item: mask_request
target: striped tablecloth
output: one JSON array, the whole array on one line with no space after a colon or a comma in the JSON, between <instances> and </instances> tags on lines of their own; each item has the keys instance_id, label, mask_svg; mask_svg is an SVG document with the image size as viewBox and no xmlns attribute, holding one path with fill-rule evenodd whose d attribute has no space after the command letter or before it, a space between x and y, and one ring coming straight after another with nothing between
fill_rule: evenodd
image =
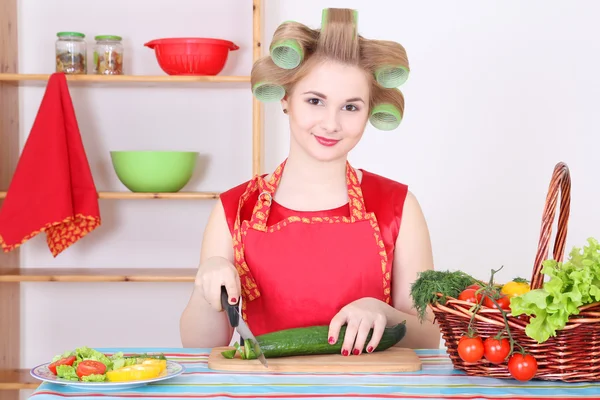
<instances>
[{"instance_id":1,"label":"striped tablecloth","mask_svg":"<svg viewBox=\"0 0 600 400\"><path fill-rule=\"evenodd\" d=\"M454 370L444 350L416 350L424 365L421 371L413 373L351 374L235 373L220 372L207 369L208 349L154 348L136 348L118 349L106 348L98 350L110 353L120 351L136 353L151 352L164 352L168 358L181 363L187 368L184 374L169 380L126 391L87 392L60 385L44 383L30 396L35 400L78 399L130 399L134 398L171 399L203 398L208 399L310 399L320 398L337 399L362 398L395 399L600 399L600 384L531 381L523 383L513 380L505 380L467 376L462 372Z\"/></svg>"}]
</instances>

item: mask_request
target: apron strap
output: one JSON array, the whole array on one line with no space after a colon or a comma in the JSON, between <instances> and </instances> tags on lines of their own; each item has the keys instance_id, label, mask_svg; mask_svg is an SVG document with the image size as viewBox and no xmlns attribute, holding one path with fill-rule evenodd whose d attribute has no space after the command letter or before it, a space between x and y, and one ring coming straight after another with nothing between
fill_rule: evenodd
<instances>
[{"instance_id":1,"label":"apron strap","mask_svg":"<svg viewBox=\"0 0 600 400\"><path fill-rule=\"evenodd\" d=\"M257 181L259 177L257 176L252 179L248 184L245 191L240 197L234 225L232 239L233 243L235 266L239 276L242 290L242 295L244 300L251 300L260 296L260 292L245 260L241 230L241 213L243 206L253 192L257 191L258 185Z\"/></svg>"},{"instance_id":2,"label":"apron strap","mask_svg":"<svg viewBox=\"0 0 600 400\"><path fill-rule=\"evenodd\" d=\"M265 232L267 228L267 223L271 208L273 196L281 178L285 161L283 162L271 176L268 182L260 176L258 179L258 189L260 192L251 217L250 226L254 229ZM348 193L350 216L353 222L363 220L367 218L367 214L363 196L358 177L356 173L347 161L346 166L346 180Z\"/></svg>"}]
</instances>

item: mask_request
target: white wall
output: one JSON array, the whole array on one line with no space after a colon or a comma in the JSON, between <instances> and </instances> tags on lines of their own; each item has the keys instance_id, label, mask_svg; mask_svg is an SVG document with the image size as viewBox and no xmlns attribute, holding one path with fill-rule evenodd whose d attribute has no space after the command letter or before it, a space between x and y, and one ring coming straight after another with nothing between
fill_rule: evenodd
<instances>
[{"instance_id":1,"label":"white wall","mask_svg":"<svg viewBox=\"0 0 600 400\"><path fill-rule=\"evenodd\" d=\"M429 222L437 269L461 269L486 279L491 268L505 267L500 280L519 275L529 277L536 250L542 210L551 173L556 162L567 161L573 177L572 208L567 247L582 245L588 236L600 237L600 214L597 210L599 127L596 108L599 96L600 28L594 28L600 5L594 2L529 1L445 2L330 0L280 1L264 0L264 49L278 24L290 18L317 28L323 7L351 7L359 9L359 31L365 36L399 41L406 47L413 73L403 89L406 99L406 116L399 130L387 134L370 128L350 159L355 165L406 183L419 199ZM123 190L110 166L110 149L172 149L201 151L203 158L201 170L186 190L224 190L251 177L251 93L245 84L228 87L211 86L139 87L72 87L71 92L98 190ZM247 75L251 67L251 1L141 0L117 1L23 0L19 2L19 61L21 73L53 73L55 32L75 29L86 33L90 47L96 34L122 34L126 47L126 74L162 74L151 50L142 46L151 39L172 36L213 36L235 41L242 49L232 53L223 74ZM111 284L23 283L23 368L46 361L54 354L76 346L179 346L178 319L191 291L190 284ZM202 232L212 201L101 201L103 226L54 260L40 236L23 247L22 265L29 267L134 267L139 268L196 267ZM278 105L266 105L266 167L271 170L286 156L288 141L286 119ZM29 85L21 90L21 138L25 141L45 88Z\"/></svg>"}]
</instances>

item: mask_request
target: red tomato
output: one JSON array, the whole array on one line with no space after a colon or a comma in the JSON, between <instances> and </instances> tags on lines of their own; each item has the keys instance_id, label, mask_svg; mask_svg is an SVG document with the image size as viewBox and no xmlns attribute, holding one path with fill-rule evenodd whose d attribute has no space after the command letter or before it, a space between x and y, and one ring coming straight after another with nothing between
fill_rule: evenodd
<instances>
[{"instance_id":1,"label":"red tomato","mask_svg":"<svg viewBox=\"0 0 600 400\"><path fill-rule=\"evenodd\" d=\"M504 338L500 339L500 340L492 337L488 337L484 342L484 357L489 361L496 364L501 363L504 361L510 352L510 343L508 339Z\"/></svg>"},{"instance_id":2,"label":"red tomato","mask_svg":"<svg viewBox=\"0 0 600 400\"><path fill-rule=\"evenodd\" d=\"M470 337L464 336L459 340L458 349L458 353L462 360L466 362L475 362L479 360L483 357L484 352L484 348L482 340L480 337Z\"/></svg>"},{"instance_id":3,"label":"red tomato","mask_svg":"<svg viewBox=\"0 0 600 400\"><path fill-rule=\"evenodd\" d=\"M496 303L500 306L500 308L506 311L510 311L510 300L507 296L503 295L496 299L495 298ZM486 296L483 303L486 307L497 309L498 308L491 298Z\"/></svg>"},{"instance_id":4,"label":"red tomato","mask_svg":"<svg viewBox=\"0 0 600 400\"><path fill-rule=\"evenodd\" d=\"M95 374L103 375L106 371L106 365L98 361L92 360L82 360L78 365L76 370L76 374L80 377Z\"/></svg>"},{"instance_id":5,"label":"red tomato","mask_svg":"<svg viewBox=\"0 0 600 400\"><path fill-rule=\"evenodd\" d=\"M49 364L48 368L55 376L57 373L56 367L59 365L71 365L75 362L76 358L75 356L71 356L69 357L63 358L54 362L50 364Z\"/></svg>"},{"instance_id":6,"label":"red tomato","mask_svg":"<svg viewBox=\"0 0 600 400\"><path fill-rule=\"evenodd\" d=\"M533 378L537 372L538 368L537 362L534 357L530 354L523 355L522 353L514 353L510 358L508 362L508 369L510 373L516 380L523 381L527 381Z\"/></svg>"},{"instance_id":7,"label":"red tomato","mask_svg":"<svg viewBox=\"0 0 600 400\"><path fill-rule=\"evenodd\" d=\"M466 289L472 289L477 290L481 288L482 287L478 284L473 284L469 285Z\"/></svg>"},{"instance_id":8,"label":"red tomato","mask_svg":"<svg viewBox=\"0 0 600 400\"><path fill-rule=\"evenodd\" d=\"M477 303L481 295L480 294L476 294L476 290L471 288L471 289L467 288L460 293L458 297L458 300L464 301L472 303Z\"/></svg>"}]
</instances>

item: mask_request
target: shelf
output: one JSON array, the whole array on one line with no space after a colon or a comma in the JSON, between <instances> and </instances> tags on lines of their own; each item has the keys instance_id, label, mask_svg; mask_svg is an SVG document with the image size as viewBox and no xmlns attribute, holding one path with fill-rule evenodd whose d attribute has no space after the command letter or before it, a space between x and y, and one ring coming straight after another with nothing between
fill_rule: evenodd
<instances>
[{"instance_id":1,"label":"shelf","mask_svg":"<svg viewBox=\"0 0 600 400\"><path fill-rule=\"evenodd\" d=\"M66 75L67 81L74 84L81 85L92 85L107 84L119 86L131 85L142 86L149 86L166 85L170 86L184 84L231 84L250 83L250 76L226 76L222 75L210 76L188 76L152 75L99 75L87 74L85 75ZM0 83L13 83L19 85L30 85L45 86L51 74L26 74L0 73Z\"/></svg>"},{"instance_id":2,"label":"shelf","mask_svg":"<svg viewBox=\"0 0 600 400\"><path fill-rule=\"evenodd\" d=\"M99 199L118 200L127 200L150 199L174 199L178 200L217 199L219 198L220 193L216 192L187 192L165 193L145 193L123 192L98 192ZM0 192L0 199L6 198L6 192Z\"/></svg>"},{"instance_id":3,"label":"shelf","mask_svg":"<svg viewBox=\"0 0 600 400\"><path fill-rule=\"evenodd\" d=\"M0 372L0 390L12 390L31 389L35 389L39 386L41 382L35 379L30 375L30 371L25 369L13 370L8 370L2 369Z\"/></svg>"},{"instance_id":4,"label":"shelf","mask_svg":"<svg viewBox=\"0 0 600 400\"><path fill-rule=\"evenodd\" d=\"M137 269L131 268L45 268L13 268L0 271L0 282L194 282L197 270L192 268L141 268Z\"/></svg>"}]
</instances>

